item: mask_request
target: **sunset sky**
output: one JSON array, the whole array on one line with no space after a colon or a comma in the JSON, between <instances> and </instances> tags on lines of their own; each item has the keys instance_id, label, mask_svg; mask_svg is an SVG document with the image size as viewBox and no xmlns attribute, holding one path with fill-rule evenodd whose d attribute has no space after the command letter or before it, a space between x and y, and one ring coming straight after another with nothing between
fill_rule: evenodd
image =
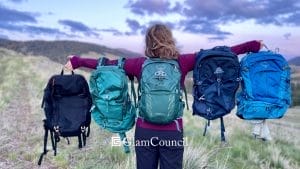
<instances>
[{"instance_id":1,"label":"sunset sky","mask_svg":"<svg viewBox=\"0 0 300 169\"><path fill-rule=\"evenodd\" d=\"M50 0L0 0L0 38L4 38L14 40L32 40L36 39L49 40L75 40L94 43L113 48L122 48L143 54L144 42L144 35L148 27L154 23L163 23L168 25L172 30L178 46L183 54L197 51L201 48L209 48L218 45L233 45L245 42L251 40L263 40L270 49L280 48L278 50L288 58L300 56L300 0L175 0L171 1L163 0Z\"/></svg>"}]
</instances>

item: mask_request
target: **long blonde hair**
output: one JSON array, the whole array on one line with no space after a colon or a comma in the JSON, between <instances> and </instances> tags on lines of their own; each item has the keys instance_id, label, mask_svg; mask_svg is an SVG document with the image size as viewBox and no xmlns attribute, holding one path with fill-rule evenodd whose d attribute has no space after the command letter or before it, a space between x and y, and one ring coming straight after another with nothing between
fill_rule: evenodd
<instances>
[{"instance_id":1,"label":"long blonde hair","mask_svg":"<svg viewBox=\"0 0 300 169\"><path fill-rule=\"evenodd\" d=\"M173 38L172 33L168 27L164 25L160 24L155 24L149 28L147 32L145 41L146 41L145 55L148 57L158 57L164 59L177 59L179 55L179 53L175 45L175 41Z\"/></svg>"}]
</instances>

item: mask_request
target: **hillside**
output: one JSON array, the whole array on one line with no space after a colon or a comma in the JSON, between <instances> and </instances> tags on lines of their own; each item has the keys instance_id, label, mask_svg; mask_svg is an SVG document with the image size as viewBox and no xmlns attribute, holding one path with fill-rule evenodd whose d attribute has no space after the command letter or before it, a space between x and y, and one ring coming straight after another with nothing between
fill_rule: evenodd
<instances>
[{"instance_id":1,"label":"hillside","mask_svg":"<svg viewBox=\"0 0 300 169\"><path fill-rule=\"evenodd\" d=\"M289 60L288 61L289 64L292 65L300 66L300 56L296 57L295 57Z\"/></svg>"},{"instance_id":2,"label":"hillside","mask_svg":"<svg viewBox=\"0 0 300 169\"><path fill-rule=\"evenodd\" d=\"M58 144L58 152L57 156L53 156L50 143L48 141L48 149L50 150L45 157L41 168L36 165L43 146L43 134L42 120L44 116L43 110L40 108L43 89L50 76L60 72L61 65L52 61L46 57L25 56L16 52L0 48L0 130L1 134L0 139L1 144L0 149L0 169L20 168L43 169L54 169L58 168L63 169L73 168L80 169L107 169L117 169L121 168L126 169L135 169L135 154L134 147L131 146L132 153L128 154L123 153L122 147L117 147L111 146L111 138L118 135L109 133L100 128L92 120L90 137L87 140L87 146L81 149L77 148L77 138L72 138L70 146L63 138ZM284 118L277 120L269 120L273 141L269 142L265 142L251 137L251 127L249 123L240 119L235 116L236 109L229 115L224 117L226 129L226 133L227 144L220 144L220 135L219 120L212 121L209 131L205 137L202 136L204 125L206 121L200 117L192 116L192 112L186 110L184 114L184 138L186 142L184 153L183 169L196 169L200 168L215 169L222 169L226 168L235 169L263 169L276 168L295 169L300 167L300 122L299 106L288 110L287 114ZM129 140L133 141L134 128L126 134ZM90 74L80 70L74 72L84 75L88 80Z\"/></svg>"},{"instance_id":3,"label":"hillside","mask_svg":"<svg viewBox=\"0 0 300 169\"><path fill-rule=\"evenodd\" d=\"M3 39L0 39L0 47L19 52L25 55L41 56L45 56L56 62L61 63L66 63L66 56L73 54L82 55L91 53L95 56L106 55L117 56L130 57L141 56L141 54L135 53L127 50L121 49L115 49L109 48L105 46L89 43L80 42L72 41L43 41L39 40L29 41L15 41Z\"/></svg>"}]
</instances>

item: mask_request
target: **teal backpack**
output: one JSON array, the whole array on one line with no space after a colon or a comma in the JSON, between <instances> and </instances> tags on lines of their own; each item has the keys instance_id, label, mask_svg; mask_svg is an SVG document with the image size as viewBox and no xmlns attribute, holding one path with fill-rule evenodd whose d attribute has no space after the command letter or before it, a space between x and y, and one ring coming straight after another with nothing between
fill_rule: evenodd
<instances>
[{"instance_id":1,"label":"teal backpack","mask_svg":"<svg viewBox=\"0 0 300 169\"><path fill-rule=\"evenodd\" d=\"M160 124L167 124L173 121L177 122L176 119L182 117L184 107L184 103L182 100L182 94L180 86L181 73L179 65L176 60L163 60L158 58L152 59L146 59L142 67L142 71L141 78L139 86L139 116L145 120L153 123Z\"/></svg>"},{"instance_id":2,"label":"teal backpack","mask_svg":"<svg viewBox=\"0 0 300 169\"><path fill-rule=\"evenodd\" d=\"M114 133L119 133L119 135L124 147L124 150L127 154L129 151L128 143L125 132L131 129L135 125L136 109L133 104L128 92L128 79L123 68L124 60L123 58L118 60L118 65L107 65L104 63L108 60L105 58L99 58L98 65L96 70L92 72L90 79L90 90L92 98L93 104L92 112L92 116L96 123L102 128ZM134 97L135 95L134 90L132 90ZM133 78L131 82L133 88Z\"/></svg>"}]
</instances>

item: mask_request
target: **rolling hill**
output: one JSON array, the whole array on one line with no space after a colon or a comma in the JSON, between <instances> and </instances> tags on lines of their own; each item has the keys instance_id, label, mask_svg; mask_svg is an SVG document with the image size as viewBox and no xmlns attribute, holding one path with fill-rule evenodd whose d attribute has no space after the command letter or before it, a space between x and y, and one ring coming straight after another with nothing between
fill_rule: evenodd
<instances>
[{"instance_id":1,"label":"rolling hill","mask_svg":"<svg viewBox=\"0 0 300 169\"><path fill-rule=\"evenodd\" d=\"M300 66L300 56L296 57L295 57L289 60L288 61L289 64L291 65Z\"/></svg>"},{"instance_id":2,"label":"rolling hill","mask_svg":"<svg viewBox=\"0 0 300 169\"><path fill-rule=\"evenodd\" d=\"M123 49L114 49L101 45L89 43L73 41L44 41L40 40L28 41L15 41L4 39L0 39L0 47L15 51L21 53L25 55L40 56L45 56L56 62L61 63L66 63L66 56L74 54L81 55L92 53L95 56L104 55L129 57L142 56L141 54L136 53Z\"/></svg>"}]
</instances>

